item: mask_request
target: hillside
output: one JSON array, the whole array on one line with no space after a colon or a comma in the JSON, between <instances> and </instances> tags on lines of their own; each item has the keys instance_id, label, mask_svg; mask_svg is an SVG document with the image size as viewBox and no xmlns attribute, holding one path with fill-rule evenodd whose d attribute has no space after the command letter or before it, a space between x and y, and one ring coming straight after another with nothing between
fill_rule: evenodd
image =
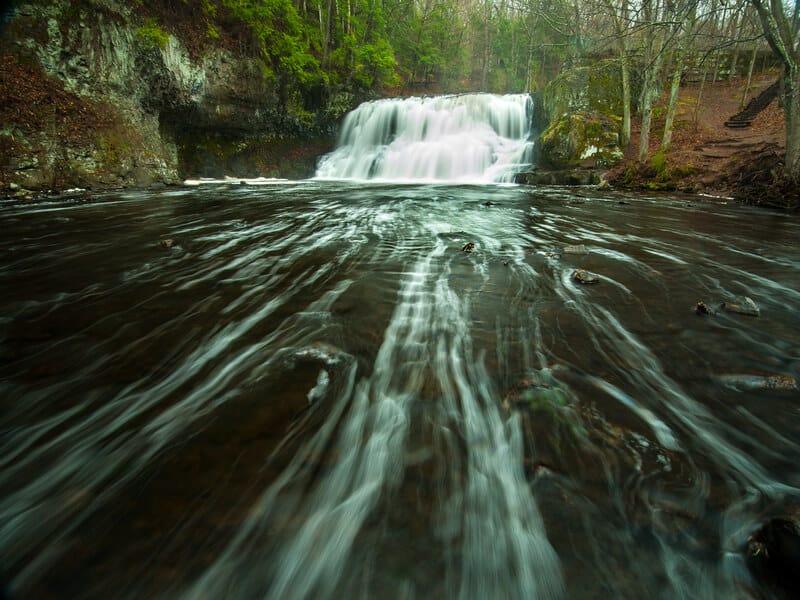
<instances>
[{"instance_id":1,"label":"hillside","mask_svg":"<svg viewBox=\"0 0 800 600\"><path fill-rule=\"evenodd\" d=\"M652 161L642 166L634 159L638 155L639 123L634 120L631 145L626 149L626 162L612 171L608 176L617 187L674 190L724 197L733 197L744 202L771 205L770 194L797 197L797 189L784 189L778 177L785 145L785 126L783 110L775 99L756 116L749 128L727 128L724 123L741 110L741 100L746 81L741 78L704 85L702 89L696 84L681 88L679 102L671 148L661 166ZM755 97L779 78L778 70L770 70L754 76L747 102ZM650 157L658 154L663 128L663 116L655 121L650 143Z\"/></svg>"}]
</instances>

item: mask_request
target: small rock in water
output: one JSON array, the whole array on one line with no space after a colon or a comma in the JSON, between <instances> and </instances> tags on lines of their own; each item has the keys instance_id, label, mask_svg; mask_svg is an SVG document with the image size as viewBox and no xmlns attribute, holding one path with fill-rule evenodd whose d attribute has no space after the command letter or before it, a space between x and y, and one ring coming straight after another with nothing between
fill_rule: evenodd
<instances>
[{"instance_id":1,"label":"small rock in water","mask_svg":"<svg viewBox=\"0 0 800 600\"><path fill-rule=\"evenodd\" d=\"M726 385L742 390L757 391L761 390L776 391L798 391L798 386L796 380L790 376L779 374L765 374L761 375L753 374L729 374L719 376L718 379Z\"/></svg>"},{"instance_id":2,"label":"small rock in water","mask_svg":"<svg viewBox=\"0 0 800 600\"><path fill-rule=\"evenodd\" d=\"M484 206L489 207L494 206L497 204L489 200L488 200L481 204Z\"/></svg>"},{"instance_id":3,"label":"small rock in water","mask_svg":"<svg viewBox=\"0 0 800 600\"><path fill-rule=\"evenodd\" d=\"M588 253L587 247L583 243L578 245L569 245L564 247L563 252L567 254L584 254Z\"/></svg>"},{"instance_id":4,"label":"small rock in water","mask_svg":"<svg viewBox=\"0 0 800 600\"><path fill-rule=\"evenodd\" d=\"M751 298L745 297L743 303L739 304L727 302L723 302L720 308L726 312L727 312L749 316L760 316L760 309Z\"/></svg>"},{"instance_id":5,"label":"small rock in water","mask_svg":"<svg viewBox=\"0 0 800 600\"><path fill-rule=\"evenodd\" d=\"M577 282L584 285L589 284L595 284L599 282L599 277L592 273L583 269L578 269L572 273L572 279Z\"/></svg>"},{"instance_id":6,"label":"small rock in water","mask_svg":"<svg viewBox=\"0 0 800 600\"><path fill-rule=\"evenodd\" d=\"M713 315L716 311L710 307L703 301L698 301L695 306L695 313L699 315Z\"/></svg>"},{"instance_id":7,"label":"small rock in water","mask_svg":"<svg viewBox=\"0 0 800 600\"><path fill-rule=\"evenodd\" d=\"M462 252L470 253L471 252L475 249L475 244L471 242L469 242L462 247Z\"/></svg>"},{"instance_id":8,"label":"small rock in water","mask_svg":"<svg viewBox=\"0 0 800 600\"><path fill-rule=\"evenodd\" d=\"M163 248L167 249L172 248L174 244L174 240L170 238L168 238L160 240L160 246Z\"/></svg>"},{"instance_id":9,"label":"small rock in water","mask_svg":"<svg viewBox=\"0 0 800 600\"><path fill-rule=\"evenodd\" d=\"M603 179L597 184L596 189L601 191L610 189L611 185L609 181L605 179Z\"/></svg>"}]
</instances>

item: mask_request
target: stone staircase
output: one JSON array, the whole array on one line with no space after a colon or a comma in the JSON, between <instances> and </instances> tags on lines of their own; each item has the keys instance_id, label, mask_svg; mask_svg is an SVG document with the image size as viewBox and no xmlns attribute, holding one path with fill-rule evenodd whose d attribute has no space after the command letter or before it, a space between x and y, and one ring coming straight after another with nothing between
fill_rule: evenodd
<instances>
[{"instance_id":1,"label":"stone staircase","mask_svg":"<svg viewBox=\"0 0 800 600\"><path fill-rule=\"evenodd\" d=\"M765 89L748 103L744 110L732 116L729 120L724 123L725 126L731 128L745 128L750 126L755 116L767 107L777 96L780 84L780 79Z\"/></svg>"}]
</instances>

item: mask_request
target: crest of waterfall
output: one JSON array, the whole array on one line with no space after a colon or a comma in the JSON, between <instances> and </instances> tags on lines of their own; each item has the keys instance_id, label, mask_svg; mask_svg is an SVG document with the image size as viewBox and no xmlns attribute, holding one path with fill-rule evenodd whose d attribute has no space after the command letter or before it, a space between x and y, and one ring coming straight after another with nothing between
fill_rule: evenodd
<instances>
[{"instance_id":1,"label":"crest of waterfall","mask_svg":"<svg viewBox=\"0 0 800 600\"><path fill-rule=\"evenodd\" d=\"M321 159L315 177L322 179L382 180L387 181L507 182L512 180L514 173L525 169L531 165L533 144L530 140L533 104L528 94L498 95L483 93L445 96L386 99L364 103L345 117L336 150Z\"/></svg>"}]
</instances>

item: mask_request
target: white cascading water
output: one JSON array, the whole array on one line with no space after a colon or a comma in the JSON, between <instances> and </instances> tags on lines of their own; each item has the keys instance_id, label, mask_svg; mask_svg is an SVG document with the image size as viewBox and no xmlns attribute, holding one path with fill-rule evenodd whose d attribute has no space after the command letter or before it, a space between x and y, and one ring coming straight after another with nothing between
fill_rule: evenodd
<instances>
[{"instance_id":1,"label":"white cascading water","mask_svg":"<svg viewBox=\"0 0 800 600\"><path fill-rule=\"evenodd\" d=\"M532 159L533 144L531 140L532 100L528 94L498 95L481 93L445 96L386 99L364 103L345 117L336 150L321 159L315 178L392 181L459 182L474 182L478 183L511 181L514 174L529 167Z\"/></svg>"}]
</instances>

